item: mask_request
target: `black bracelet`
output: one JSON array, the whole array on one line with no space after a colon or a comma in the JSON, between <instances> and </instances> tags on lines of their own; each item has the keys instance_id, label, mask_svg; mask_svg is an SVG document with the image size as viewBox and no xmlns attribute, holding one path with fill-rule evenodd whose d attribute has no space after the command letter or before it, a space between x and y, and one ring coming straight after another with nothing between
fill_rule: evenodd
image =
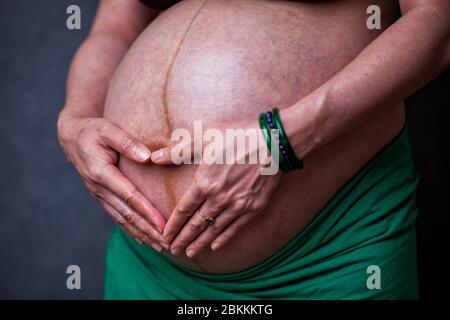
<instances>
[{"instance_id":1,"label":"black bracelet","mask_svg":"<svg viewBox=\"0 0 450 320\"><path fill-rule=\"evenodd\" d=\"M279 110L275 107L272 112L273 114L274 121L280 133L280 139L285 145L286 146L289 157L294 164L295 166L296 167L292 170L302 169L303 167L303 160L297 157L297 156L290 144L281 121L280 115L279 114Z\"/></svg>"},{"instance_id":2,"label":"black bracelet","mask_svg":"<svg viewBox=\"0 0 450 320\"><path fill-rule=\"evenodd\" d=\"M277 142L278 144L278 151L279 157L281 162L285 164L285 168L286 170L281 171L286 172L294 170L294 165L291 160L288 154L286 146L281 137L281 132L275 123L273 117L272 112L269 111L265 113L265 117L268 124L273 137Z\"/></svg>"}]
</instances>

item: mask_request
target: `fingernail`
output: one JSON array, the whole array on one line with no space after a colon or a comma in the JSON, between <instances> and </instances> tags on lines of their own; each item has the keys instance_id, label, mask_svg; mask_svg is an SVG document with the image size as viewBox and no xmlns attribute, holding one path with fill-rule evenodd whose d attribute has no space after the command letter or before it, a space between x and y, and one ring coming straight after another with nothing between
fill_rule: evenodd
<instances>
[{"instance_id":1,"label":"fingernail","mask_svg":"<svg viewBox=\"0 0 450 320\"><path fill-rule=\"evenodd\" d=\"M186 253L187 257L191 258L194 257L195 253L196 252L192 249L188 249Z\"/></svg>"},{"instance_id":2,"label":"fingernail","mask_svg":"<svg viewBox=\"0 0 450 320\"><path fill-rule=\"evenodd\" d=\"M159 244L166 250L169 251L170 247L171 246L167 243L163 242Z\"/></svg>"},{"instance_id":3,"label":"fingernail","mask_svg":"<svg viewBox=\"0 0 450 320\"><path fill-rule=\"evenodd\" d=\"M159 237L156 235L154 235L150 233L146 234L147 243L153 243L157 241L160 241Z\"/></svg>"},{"instance_id":4,"label":"fingernail","mask_svg":"<svg viewBox=\"0 0 450 320\"><path fill-rule=\"evenodd\" d=\"M171 250L171 253L174 255L178 255L176 254L180 253L181 249L179 248L175 248Z\"/></svg>"},{"instance_id":5,"label":"fingernail","mask_svg":"<svg viewBox=\"0 0 450 320\"><path fill-rule=\"evenodd\" d=\"M157 151L154 153L153 153L151 157L152 161L156 161L155 162L159 160L163 157L163 150L159 150Z\"/></svg>"},{"instance_id":6,"label":"fingernail","mask_svg":"<svg viewBox=\"0 0 450 320\"><path fill-rule=\"evenodd\" d=\"M211 245L211 249L214 251L218 249L220 245L220 244L216 242Z\"/></svg>"},{"instance_id":7,"label":"fingernail","mask_svg":"<svg viewBox=\"0 0 450 320\"><path fill-rule=\"evenodd\" d=\"M161 252L162 251L162 247L158 244L153 244L151 245L156 251Z\"/></svg>"},{"instance_id":8,"label":"fingernail","mask_svg":"<svg viewBox=\"0 0 450 320\"><path fill-rule=\"evenodd\" d=\"M163 242L164 240L162 236L163 235L155 235L157 236L153 237L154 239L160 242Z\"/></svg>"},{"instance_id":9,"label":"fingernail","mask_svg":"<svg viewBox=\"0 0 450 320\"><path fill-rule=\"evenodd\" d=\"M151 155L151 154L148 150L141 148L137 148L136 152L135 150L135 154L140 160L144 161L148 160L148 159Z\"/></svg>"},{"instance_id":10,"label":"fingernail","mask_svg":"<svg viewBox=\"0 0 450 320\"><path fill-rule=\"evenodd\" d=\"M135 237L135 241L139 243L141 246L143 243L140 239L136 238Z\"/></svg>"}]
</instances>

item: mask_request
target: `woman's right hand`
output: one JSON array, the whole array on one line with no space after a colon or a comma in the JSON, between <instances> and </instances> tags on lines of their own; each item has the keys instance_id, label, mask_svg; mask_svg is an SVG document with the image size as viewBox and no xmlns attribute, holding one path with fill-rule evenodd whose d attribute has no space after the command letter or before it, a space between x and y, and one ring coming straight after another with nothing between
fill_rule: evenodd
<instances>
[{"instance_id":1,"label":"woman's right hand","mask_svg":"<svg viewBox=\"0 0 450 320\"><path fill-rule=\"evenodd\" d=\"M58 120L58 137L61 145L69 161L74 164L90 192L102 205L118 225L129 235L141 243L147 243L158 251L167 246L161 236L165 226L165 219L150 202L120 171L117 166L119 154L139 163L146 163L150 160L151 152L146 146L113 123L103 118L82 118L67 114L63 109Z\"/></svg>"}]
</instances>

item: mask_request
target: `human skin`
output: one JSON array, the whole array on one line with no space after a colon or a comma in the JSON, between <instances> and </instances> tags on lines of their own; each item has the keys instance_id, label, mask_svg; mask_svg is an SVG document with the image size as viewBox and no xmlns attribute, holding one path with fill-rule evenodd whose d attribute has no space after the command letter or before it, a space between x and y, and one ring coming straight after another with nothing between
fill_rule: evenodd
<instances>
[{"instance_id":1,"label":"human skin","mask_svg":"<svg viewBox=\"0 0 450 320\"><path fill-rule=\"evenodd\" d=\"M343 69L293 105L281 111L281 115L287 134L296 153L305 158L306 163L322 163L321 171L327 166L322 161L327 157L339 162L335 155L356 142L353 138L344 139L355 134L368 137L354 145L361 149L364 143L372 144L372 150L378 150L377 143L386 132L379 132L392 128L388 121L397 118L398 102L410 94L449 66L450 5L448 1L399 1L402 17L358 55ZM164 233L166 240L170 242L173 254L185 249L187 255L192 257L208 245L217 250L235 236L250 221L254 221L254 217L264 212L266 198L277 185L270 178L266 178L266 184L260 181L253 185L249 182L256 173L257 168L237 166L220 174L216 167L204 165L199 168L193 184L189 188L168 221ZM267 191L254 196L247 196L244 208L224 209L241 197L238 191L231 195L228 191L232 185L237 190L257 188ZM201 217L197 212L209 213L220 218L226 216L216 228L199 228ZM339 174L331 173L322 179L316 177L316 181L323 181L328 185L338 180ZM160 163L169 163L170 148L163 151ZM355 153L353 159L347 159L338 170L346 169L359 156ZM380 123L369 129L376 116L380 118ZM383 7L380 2L384 18L391 7ZM242 126L248 128L256 125L245 121ZM151 156L155 160L158 151ZM369 135L381 135L376 138ZM210 186L221 186L214 189ZM394 127L399 128L399 122ZM332 146L339 145L339 149ZM330 45L336 49L335 44Z\"/></svg>"},{"instance_id":2,"label":"human skin","mask_svg":"<svg viewBox=\"0 0 450 320\"><path fill-rule=\"evenodd\" d=\"M252 10L239 8L239 13L248 19L221 21L217 8L222 2L213 0L203 8L203 18L199 15L173 66L169 86L165 81L170 62L189 22L201 5L201 1L187 1L176 8L179 14L170 16L171 9L149 26L124 59L112 83L105 112L106 117L135 136L152 150L169 144L165 128L162 92L166 86L172 127L191 127L193 120L200 119L209 127L227 128L239 120L241 127L257 128L256 117L270 105L278 105L290 140L298 154L305 158L306 169L301 172L258 180L259 186L265 186L266 192L243 193L238 190L252 190L255 186L250 183L258 166L232 165L228 171L212 166L172 166L140 165L120 157L120 169L169 221L164 231L169 242L176 236L171 248L176 255L166 254L175 260L194 269L216 272L232 272L254 265L277 251L303 228L340 187L398 132L403 122L403 105L398 102L448 65L448 26L434 6L445 8L446 4L402 2L402 11L405 15L380 37L373 41L381 32L365 30L365 1L310 4L291 4L254 1L246 2ZM385 24L394 22L394 2L380 1ZM214 227L206 228L196 211L201 203L205 215L215 214L219 216ZM243 40L225 38L230 46L222 48L227 30L240 30ZM205 247L222 231L217 241L222 248L213 253ZM276 42L282 53L267 50L266 39ZM209 85L215 76L225 85L216 91ZM194 249L195 260L185 258L184 248ZM272 23L261 24L261 17L269 12ZM214 24L214 34L208 33L207 15ZM234 223L220 225L220 216L225 216ZM154 154L154 163L169 163L167 156L157 161ZM256 27L235 24L244 21L253 22ZM231 205L236 206L224 213L220 210ZM251 15L253 10L262 10L257 17ZM421 63L417 64L416 53L421 53ZM361 28L353 29L353 23L361 23ZM201 76L203 70L213 70L208 74ZM380 75L391 75L380 81ZM357 87L362 78L365 84ZM418 36L422 41L412 42ZM191 243L202 232L201 237Z\"/></svg>"},{"instance_id":3,"label":"human skin","mask_svg":"<svg viewBox=\"0 0 450 320\"><path fill-rule=\"evenodd\" d=\"M121 227L138 241L147 243L157 250L161 250L161 233L166 221L153 206L119 170L116 165L120 154L140 163L148 162L151 153L145 145L113 123L103 118L103 112L106 94L113 73L135 39L142 31L157 15L156 11L148 8L136 1L111 0L101 3L89 37L85 40L73 59L68 78L66 103L58 118L58 139L68 159L75 166L90 192Z\"/></svg>"}]
</instances>

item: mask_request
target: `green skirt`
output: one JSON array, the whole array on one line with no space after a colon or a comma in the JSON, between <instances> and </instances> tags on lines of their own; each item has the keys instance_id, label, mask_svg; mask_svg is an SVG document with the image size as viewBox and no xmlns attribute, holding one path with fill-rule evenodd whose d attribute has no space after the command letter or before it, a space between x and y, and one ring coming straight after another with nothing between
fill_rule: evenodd
<instances>
[{"instance_id":1,"label":"green skirt","mask_svg":"<svg viewBox=\"0 0 450 320\"><path fill-rule=\"evenodd\" d=\"M175 264L148 246L140 245L117 228L111 236L107 250L104 299L418 299L415 222L418 212L416 205L416 189L419 179L414 171L406 124L399 134L353 177L327 204L304 229L279 251L258 265L236 273L214 274L193 271Z\"/></svg>"}]
</instances>

